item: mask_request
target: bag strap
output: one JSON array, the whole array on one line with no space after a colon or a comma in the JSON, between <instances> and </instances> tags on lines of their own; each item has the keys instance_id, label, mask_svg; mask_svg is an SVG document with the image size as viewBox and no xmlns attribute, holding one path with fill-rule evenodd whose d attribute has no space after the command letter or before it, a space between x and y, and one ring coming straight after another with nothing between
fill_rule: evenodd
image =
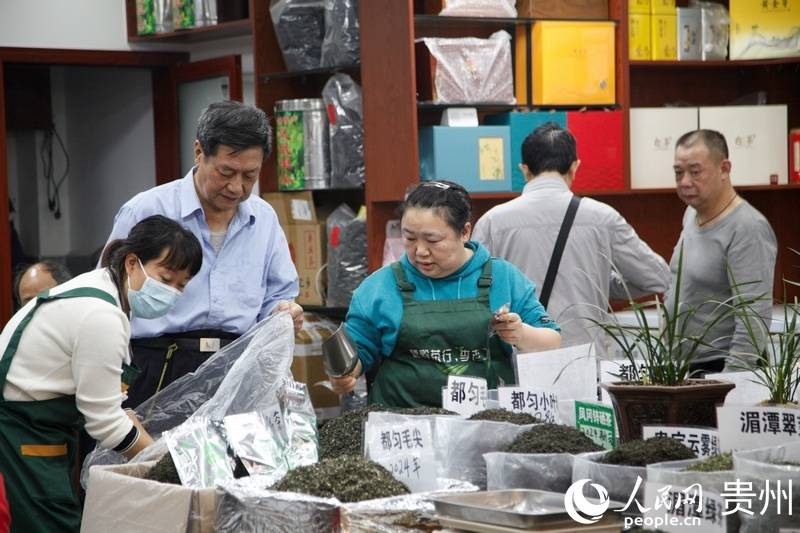
<instances>
[{"instance_id":1,"label":"bag strap","mask_svg":"<svg viewBox=\"0 0 800 533\"><path fill-rule=\"evenodd\" d=\"M539 299L542 305L547 308L550 296L559 267L568 236L574 221L581 197L573 195L568 206L554 246Z\"/></svg>"}]
</instances>

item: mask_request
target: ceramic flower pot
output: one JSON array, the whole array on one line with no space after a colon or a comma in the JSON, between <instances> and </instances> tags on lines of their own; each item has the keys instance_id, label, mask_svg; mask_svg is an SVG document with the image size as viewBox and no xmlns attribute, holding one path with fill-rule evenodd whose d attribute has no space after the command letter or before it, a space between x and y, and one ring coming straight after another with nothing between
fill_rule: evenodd
<instances>
[{"instance_id":1,"label":"ceramic flower pot","mask_svg":"<svg viewBox=\"0 0 800 533\"><path fill-rule=\"evenodd\" d=\"M722 404L728 392L734 388L736 384L720 380L689 379L686 385L673 386L655 385L643 385L626 382L601 383L601 385L609 393L616 413L620 436L623 441L642 439L642 425L667 425L671 424L716 427L716 407Z\"/></svg>"}]
</instances>

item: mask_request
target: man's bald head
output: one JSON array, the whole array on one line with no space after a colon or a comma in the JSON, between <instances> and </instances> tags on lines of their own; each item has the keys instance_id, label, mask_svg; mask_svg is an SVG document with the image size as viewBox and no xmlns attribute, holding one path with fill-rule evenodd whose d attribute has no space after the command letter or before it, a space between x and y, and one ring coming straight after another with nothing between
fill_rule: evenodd
<instances>
[{"instance_id":1,"label":"man's bald head","mask_svg":"<svg viewBox=\"0 0 800 533\"><path fill-rule=\"evenodd\" d=\"M14 294L20 306L24 306L29 301L36 297L40 292L54 287L62 283L71 279L71 275L64 265L53 261L47 260L35 263L19 271L15 279L14 288Z\"/></svg>"}]
</instances>

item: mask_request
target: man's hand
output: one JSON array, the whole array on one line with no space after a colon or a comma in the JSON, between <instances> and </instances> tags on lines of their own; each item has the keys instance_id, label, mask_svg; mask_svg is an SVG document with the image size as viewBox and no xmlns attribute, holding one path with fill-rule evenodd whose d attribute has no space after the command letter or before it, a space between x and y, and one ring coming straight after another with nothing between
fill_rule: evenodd
<instances>
[{"instance_id":1,"label":"man's hand","mask_svg":"<svg viewBox=\"0 0 800 533\"><path fill-rule=\"evenodd\" d=\"M294 331L296 335L302 328L303 322L303 310L301 306L294 302L285 300L280 300L273 310L272 314L284 311L287 311L292 317L294 325Z\"/></svg>"}]
</instances>

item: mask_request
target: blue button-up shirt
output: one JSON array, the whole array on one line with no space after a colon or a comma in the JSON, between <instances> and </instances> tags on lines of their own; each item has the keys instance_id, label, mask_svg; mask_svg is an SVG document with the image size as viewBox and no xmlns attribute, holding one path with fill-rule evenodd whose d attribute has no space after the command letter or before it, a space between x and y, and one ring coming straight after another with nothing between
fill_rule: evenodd
<instances>
[{"instance_id":1,"label":"blue button-up shirt","mask_svg":"<svg viewBox=\"0 0 800 533\"><path fill-rule=\"evenodd\" d=\"M126 237L133 226L146 217L159 214L180 222L184 228L193 233L202 244L203 262L201 270L188 284L173 310L165 317L151 320L134 317L131 322L133 338L151 337L194 330L211 329L242 334L258 321L268 315L279 300L293 300L298 294L299 288L296 270L292 262L286 238L279 224L276 213L265 201L253 195L239 205L237 212L229 225L223 245L218 255L211 246L210 231L193 182L194 167L185 177L138 194L121 207L115 218L109 241Z\"/></svg>"}]
</instances>

